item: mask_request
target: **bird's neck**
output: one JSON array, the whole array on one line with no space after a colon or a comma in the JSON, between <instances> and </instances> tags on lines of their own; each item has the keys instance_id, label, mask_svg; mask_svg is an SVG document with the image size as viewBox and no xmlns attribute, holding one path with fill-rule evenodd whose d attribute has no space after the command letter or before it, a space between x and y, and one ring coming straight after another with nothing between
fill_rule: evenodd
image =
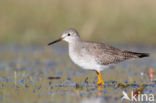
<instances>
[{"instance_id":1,"label":"bird's neck","mask_svg":"<svg viewBox=\"0 0 156 103\"><path fill-rule=\"evenodd\" d=\"M83 41L80 39L74 41L70 43L69 44L69 51L72 51L76 49L77 50L80 46Z\"/></svg>"}]
</instances>

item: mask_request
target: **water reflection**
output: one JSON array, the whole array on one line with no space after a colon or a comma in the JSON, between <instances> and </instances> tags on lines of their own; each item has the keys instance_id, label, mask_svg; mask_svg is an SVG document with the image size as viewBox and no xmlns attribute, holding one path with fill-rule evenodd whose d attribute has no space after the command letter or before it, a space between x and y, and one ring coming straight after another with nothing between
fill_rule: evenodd
<instances>
[{"instance_id":1,"label":"water reflection","mask_svg":"<svg viewBox=\"0 0 156 103\"><path fill-rule=\"evenodd\" d=\"M35 47L31 46L24 47L16 46L5 46L2 48L0 48L0 79L0 101L5 102L6 99L10 102L23 102L26 100L30 103L38 102L43 103L47 102L48 103L54 102L71 103L75 102L80 103L121 103L122 91L124 90L128 91L140 89L138 88L143 84L147 84L143 92L146 93L152 93L156 95L156 84L155 75L155 71L156 63L155 65L156 57L155 51L153 48L153 55L149 58L144 59L141 61L138 60L125 62L115 66L114 69L109 69L102 72L105 80L105 87L99 86L98 88L96 84L97 80L97 77L95 73L91 71L86 71L74 65L70 60L67 52L66 47L56 48L44 48L39 46ZM152 70L150 68L151 66Z\"/></svg>"}]
</instances>

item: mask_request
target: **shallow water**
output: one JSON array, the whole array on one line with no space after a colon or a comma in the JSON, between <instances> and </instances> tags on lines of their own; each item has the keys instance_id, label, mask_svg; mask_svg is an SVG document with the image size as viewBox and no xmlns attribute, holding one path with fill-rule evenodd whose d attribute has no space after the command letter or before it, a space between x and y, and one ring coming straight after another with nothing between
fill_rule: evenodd
<instances>
[{"instance_id":1,"label":"shallow water","mask_svg":"<svg viewBox=\"0 0 156 103\"><path fill-rule=\"evenodd\" d=\"M29 46L7 45L1 46L0 51L0 100L4 103L19 103L23 102L24 103L33 103L37 102L42 103L49 103L53 102L62 103L81 103L79 102L86 103L121 103L121 97L123 96L122 92L124 91L129 94L133 91L136 91L146 85L141 92L143 93L156 95L156 77L154 72L154 81L150 82L149 74L148 73L150 67L155 71L156 65L156 48L150 47L147 48L138 46L133 47L129 46L117 46L117 47L135 51L142 51L151 52L151 57L147 58L133 60L129 60L114 66L109 69L102 72L102 75L105 81L105 87L97 87L96 83L97 79L96 73L94 71L90 71L84 70L72 63L68 56L68 51L67 47L59 44L56 46L51 47L45 46ZM156 101L156 96L155 100Z\"/></svg>"}]
</instances>

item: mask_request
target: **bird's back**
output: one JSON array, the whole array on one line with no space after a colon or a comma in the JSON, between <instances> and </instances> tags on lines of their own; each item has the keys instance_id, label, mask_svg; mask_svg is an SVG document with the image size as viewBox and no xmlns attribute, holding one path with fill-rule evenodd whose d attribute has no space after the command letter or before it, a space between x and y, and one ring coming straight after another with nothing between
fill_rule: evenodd
<instances>
[{"instance_id":1,"label":"bird's back","mask_svg":"<svg viewBox=\"0 0 156 103\"><path fill-rule=\"evenodd\" d=\"M137 53L125 50L121 50L117 48L115 48L109 45L103 43L89 42L83 41L81 45L81 50L82 48L81 52L85 51L86 53L87 51L86 55L90 55L94 57L97 63L101 64L102 65L106 65L114 63L116 63L132 58L136 58L140 56L140 57L143 56L148 56L148 54L144 53Z\"/></svg>"}]
</instances>

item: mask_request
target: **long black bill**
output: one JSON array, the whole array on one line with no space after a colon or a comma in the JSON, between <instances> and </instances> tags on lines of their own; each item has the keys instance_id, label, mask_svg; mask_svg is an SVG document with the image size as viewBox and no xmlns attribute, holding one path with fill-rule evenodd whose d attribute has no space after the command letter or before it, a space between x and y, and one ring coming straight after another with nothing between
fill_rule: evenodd
<instances>
[{"instance_id":1,"label":"long black bill","mask_svg":"<svg viewBox=\"0 0 156 103\"><path fill-rule=\"evenodd\" d=\"M62 40L62 38L60 38L48 44L48 46L49 46Z\"/></svg>"}]
</instances>

